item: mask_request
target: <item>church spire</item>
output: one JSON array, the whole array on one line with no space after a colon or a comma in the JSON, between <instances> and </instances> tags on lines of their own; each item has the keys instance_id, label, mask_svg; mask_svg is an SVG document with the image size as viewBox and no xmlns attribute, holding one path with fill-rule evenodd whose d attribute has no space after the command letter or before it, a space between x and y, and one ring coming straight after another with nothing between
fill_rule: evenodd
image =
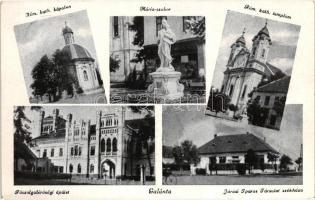
<instances>
[{"instance_id":1,"label":"church spire","mask_svg":"<svg viewBox=\"0 0 315 200\"><path fill-rule=\"evenodd\" d=\"M66 46L67 45L74 43L74 38L72 29L68 26L66 20L65 22L65 26L62 31Z\"/></svg>"}]
</instances>

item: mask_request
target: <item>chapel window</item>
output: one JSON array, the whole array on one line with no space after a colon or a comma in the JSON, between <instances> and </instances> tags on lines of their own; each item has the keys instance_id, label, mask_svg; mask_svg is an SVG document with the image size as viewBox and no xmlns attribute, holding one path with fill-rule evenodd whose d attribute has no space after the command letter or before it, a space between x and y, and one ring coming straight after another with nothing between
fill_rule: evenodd
<instances>
[{"instance_id":1,"label":"chapel window","mask_svg":"<svg viewBox=\"0 0 315 200\"><path fill-rule=\"evenodd\" d=\"M54 157L54 148L52 148L51 151L51 157Z\"/></svg>"},{"instance_id":2,"label":"chapel window","mask_svg":"<svg viewBox=\"0 0 315 200\"><path fill-rule=\"evenodd\" d=\"M246 93L247 87L247 85L245 85L243 90L242 97L243 98L244 98Z\"/></svg>"},{"instance_id":3,"label":"chapel window","mask_svg":"<svg viewBox=\"0 0 315 200\"><path fill-rule=\"evenodd\" d=\"M90 155L93 156L95 155L95 146L91 146L91 150Z\"/></svg>"},{"instance_id":4,"label":"chapel window","mask_svg":"<svg viewBox=\"0 0 315 200\"><path fill-rule=\"evenodd\" d=\"M46 158L47 156L47 149L44 149L43 154L43 158Z\"/></svg>"},{"instance_id":5,"label":"chapel window","mask_svg":"<svg viewBox=\"0 0 315 200\"><path fill-rule=\"evenodd\" d=\"M63 148L60 148L59 151L59 155L60 157L63 156Z\"/></svg>"},{"instance_id":6,"label":"chapel window","mask_svg":"<svg viewBox=\"0 0 315 200\"><path fill-rule=\"evenodd\" d=\"M88 81L88 77L87 72L85 69L83 72L84 77L84 81Z\"/></svg>"},{"instance_id":7,"label":"chapel window","mask_svg":"<svg viewBox=\"0 0 315 200\"><path fill-rule=\"evenodd\" d=\"M101 152L105 152L105 140L103 138L101 141Z\"/></svg>"},{"instance_id":8,"label":"chapel window","mask_svg":"<svg viewBox=\"0 0 315 200\"><path fill-rule=\"evenodd\" d=\"M94 165L92 163L90 166L90 173L94 173Z\"/></svg>"},{"instance_id":9,"label":"chapel window","mask_svg":"<svg viewBox=\"0 0 315 200\"><path fill-rule=\"evenodd\" d=\"M82 165L78 164L77 171L77 173L81 173L81 166Z\"/></svg>"},{"instance_id":10,"label":"chapel window","mask_svg":"<svg viewBox=\"0 0 315 200\"><path fill-rule=\"evenodd\" d=\"M119 36L119 27L118 20L118 16L115 16L113 19L114 23L113 21L114 36L115 37Z\"/></svg>"},{"instance_id":11,"label":"chapel window","mask_svg":"<svg viewBox=\"0 0 315 200\"><path fill-rule=\"evenodd\" d=\"M73 171L73 165L71 164L70 163L69 168L70 173L74 172Z\"/></svg>"}]
</instances>

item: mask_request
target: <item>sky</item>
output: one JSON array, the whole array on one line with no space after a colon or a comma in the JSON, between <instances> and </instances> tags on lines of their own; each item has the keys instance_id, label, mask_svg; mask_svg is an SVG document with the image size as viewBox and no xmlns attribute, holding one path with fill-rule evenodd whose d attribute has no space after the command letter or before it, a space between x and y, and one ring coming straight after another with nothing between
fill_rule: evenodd
<instances>
[{"instance_id":1,"label":"sky","mask_svg":"<svg viewBox=\"0 0 315 200\"><path fill-rule=\"evenodd\" d=\"M201 105L199 106L163 106L163 145L169 146L180 145L181 142L185 140L191 140L198 147L208 142L214 138L214 134L222 135L241 134L248 132L252 133L262 139L265 138L267 143L274 147L278 152L287 154L294 160L299 157L301 144L302 144L303 110L301 104L288 104L285 108L284 115L282 119L280 130L276 130L255 126L249 125L246 119L243 119L242 122L236 122L228 120L219 119L211 116L205 115L204 111L205 107Z\"/></svg>"},{"instance_id":2,"label":"sky","mask_svg":"<svg viewBox=\"0 0 315 200\"><path fill-rule=\"evenodd\" d=\"M245 27L245 36L246 44L247 48L251 50L252 46L252 40L255 35L265 26L266 20L265 18L244 14L232 11L228 11L226 18L220 46L213 77L212 86L217 88L221 88L223 77L223 72L225 71L227 62L230 54L231 46L241 35ZM300 26L268 19L267 22L267 28L268 28L272 43L269 53L267 61L268 62L282 70L282 71L288 75L291 75L300 30Z\"/></svg>"},{"instance_id":3,"label":"sky","mask_svg":"<svg viewBox=\"0 0 315 200\"><path fill-rule=\"evenodd\" d=\"M44 106L46 107L42 107L42 109L45 113L45 117L50 116L48 115L52 116L54 108L55 109L59 109L59 115L62 115L64 119L67 119L67 115L71 113L73 116L73 120L79 121L82 119L86 121L91 119L91 124L95 124L96 122L96 113L101 110L106 111L109 107L103 106ZM39 136L39 133L37 133L38 128L38 124L40 113L39 111L35 111L30 109L30 107L26 107L25 112L26 116L30 119L32 128L31 130L32 134L32 138ZM146 113L144 113L140 114L132 112L127 106L126 113L126 120L131 119L143 118ZM110 106L113 112L117 112L119 106Z\"/></svg>"},{"instance_id":4,"label":"sky","mask_svg":"<svg viewBox=\"0 0 315 200\"><path fill-rule=\"evenodd\" d=\"M70 14L62 15L56 17L52 17L35 21L28 23L17 25L14 28L15 34L20 56L21 64L23 68L24 76L29 96L33 90L29 89L32 82L31 72L35 65L39 62L40 58L46 54L50 57L52 56L56 49L62 49L65 45L64 39L62 34L62 30L65 25L65 20L69 27L73 30L75 43L79 44L87 49L90 53L92 57L96 59L96 55L95 48L91 31L88 17L86 10L82 11L76 12Z\"/></svg>"}]
</instances>

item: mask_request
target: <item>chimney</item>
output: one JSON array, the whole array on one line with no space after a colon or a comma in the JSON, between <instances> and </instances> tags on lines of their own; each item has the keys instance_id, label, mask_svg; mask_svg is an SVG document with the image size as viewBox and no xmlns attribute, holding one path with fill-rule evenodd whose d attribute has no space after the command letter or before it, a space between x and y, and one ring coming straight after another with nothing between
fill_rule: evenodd
<instances>
[{"instance_id":1,"label":"chimney","mask_svg":"<svg viewBox=\"0 0 315 200\"><path fill-rule=\"evenodd\" d=\"M249 132L245 133L248 135L251 133Z\"/></svg>"},{"instance_id":2,"label":"chimney","mask_svg":"<svg viewBox=\"0 0 315 200\"><path fill-rule=\"evenodd\" d=\"M214 138L218 137L217 136L217 134L214 134Z\"/></svg>"}]
</instances>

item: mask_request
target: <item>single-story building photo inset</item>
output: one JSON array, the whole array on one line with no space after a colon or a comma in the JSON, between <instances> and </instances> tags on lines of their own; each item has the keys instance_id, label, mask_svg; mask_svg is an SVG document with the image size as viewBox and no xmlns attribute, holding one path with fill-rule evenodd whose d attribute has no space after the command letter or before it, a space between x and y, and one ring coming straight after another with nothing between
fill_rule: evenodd
<instances>
[{"instance_id":1,"label":"single-story building photo inset","mask_svg":"<svg viewBox=\"0 0 315 200\"><path fill-rule=\"evenodd\" d=\"M299 185L303 184L303 117L302 105L298 104L290 104L285 107L283 122L285 128L281 129L280 131L248 124L245 122L241 123L205 115L206 106L189 105L175 106L163 106L163 157L162 161L163 173L163 184L170 185Z\"/></svg>"}]
</instances>

